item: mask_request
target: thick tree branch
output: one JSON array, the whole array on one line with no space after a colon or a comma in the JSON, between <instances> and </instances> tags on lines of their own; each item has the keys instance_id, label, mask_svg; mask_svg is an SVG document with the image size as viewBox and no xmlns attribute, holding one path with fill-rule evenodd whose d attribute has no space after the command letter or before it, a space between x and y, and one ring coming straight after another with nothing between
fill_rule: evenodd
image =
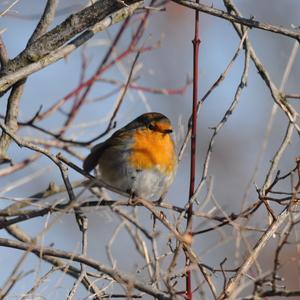
<instances>
[{"instance_id":1,"label":"thick tree branch","mask_svg":"<svg viewBox=\"0 0 300 300\"><path fill-rule=\"evenodd\" d=\"M14 59L8 62L2 72L2 77L0 80L0 97L4 93L17 81L65 57L88 40L93 37L95 33L101 31L114 24L123 20L132 14L144 1L132 0L127 1L128 6L122 5L116 1L104 0L106 1L99 1L87 8L69 17L62 23L41 37L28 47ZM70 42L69 41L81 32L81 34ZM69 43L63 47L68 41Z\"/></svg>"}]
</instances>

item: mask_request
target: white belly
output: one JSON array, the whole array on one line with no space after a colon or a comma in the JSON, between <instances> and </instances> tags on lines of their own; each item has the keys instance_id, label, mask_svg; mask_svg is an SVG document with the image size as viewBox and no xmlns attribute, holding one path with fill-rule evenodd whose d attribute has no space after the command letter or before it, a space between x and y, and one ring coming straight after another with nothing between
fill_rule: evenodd
<instances>
[{"instance_id":1,"label":"white belly","mask_svg":"<svg viewBox=\"0 0 300 300\"><path fill-rule=\"evenodd\" d=\"M105 172L101 168L100 164L100 171L102 179L108 184L117 188L123 191L138 197L148 200L159 200L159 198L165 194L169 186L173 180L173 176L171 175L168 176L164 175L157 169L136 170L131 168L127 169L118 166L118 168L111 172L108 172L106 167Z\"/></svg>"}]
</instances>

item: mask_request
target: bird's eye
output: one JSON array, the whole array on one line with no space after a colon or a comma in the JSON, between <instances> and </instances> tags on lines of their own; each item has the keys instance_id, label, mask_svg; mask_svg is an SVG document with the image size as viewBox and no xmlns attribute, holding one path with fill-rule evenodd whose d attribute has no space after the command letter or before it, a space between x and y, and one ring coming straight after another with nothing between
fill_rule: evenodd
<instances>
[{"instance_id":1,"label":"bird's eye","mask_svg":"<svg viewBox=\"0 0 300 300\"><path fill-rule=\"evenodd\" d=\"M149 129L151 130L155 130L155 126L154 125L150 123L148 126Z\"/></svg>"}]
</instances>

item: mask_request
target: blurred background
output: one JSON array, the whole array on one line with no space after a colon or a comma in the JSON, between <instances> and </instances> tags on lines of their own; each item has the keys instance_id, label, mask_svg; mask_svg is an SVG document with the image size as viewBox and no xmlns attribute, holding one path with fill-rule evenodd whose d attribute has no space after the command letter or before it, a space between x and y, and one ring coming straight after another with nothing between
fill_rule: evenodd
<instances>
[{"instance_id":1,"label":"blurred background","mask_svg":"<svg viewBox=\"0 0 300 300\"><path fill-rule=\"evenodd\" d=\"M255 185L262 186L272 158L282 141L288 124L287 118L279 109L274 120L267 147L259 162L254 184L251 180L260 154L272 108L274 102L264 82L251 61L247 85L243 90L238 106L216 138L208 173L215 199L227 214L239 213L242 207L257 200ZM183 88L192 76L192 44L194 25L194 11L169 2L165 11L152 12L140 45L151 46L159 44L155 49L141 53L134 75L139 86L170 90ZM32 118L41 106L44 111L79 85L83 59L87 64L85 79L89 78L96 70L121 24L117 24L98 34L85 45L66 58L34 74L28 79L21 102L19 121L26 121ZM239 45L240 40L230 23L212 16L200 14L200 23L199 92L202 97L225 69ZM165 95L129 89L116 119L118 129L140 114L149 111L158 111L168 116L176 129L176 139L179 150L184 138L191 111L192 87L190 84L183 94ZM232 102L242 74L245 53L241 52L225 79L204 103L199 114L197 137L197 183L201 177L204 161L213 127L217 125ZM116 104L118 93L114 93L104 99L100 98L116 89L115 85L99 81L93 87L88 96L88 101L64 136L85 142L104 131ZM0 179L1 209L10 204L6 197L22 198L46 189L50 181L62 185L59 171L48 159L41 157L28 167ZM0 30L10 58L14 57L23 50L39 19L46 1L20 0L6 15L1 17ZM234 238L221 238L232 233L232 228L224 227L223 234L209 233L197 236L193 244L204 263L216 268L227 257L226 267L236 267L247 251L247 243L252 246L261 234L250 232L244 232L244 241L238 246ZM46 225L52 224L42 235L41 244L51 245L62 250L80 252L81 236L75 221L74 214L53 214L18 224L32 237L40 233ZM252 29L249 36L255 50L275 84L279 87L294 44L293 40L273 33ZM300 25L300 3L296 0L261 0L239 1L234 2L245 18L254 16L256 20L289 28ZM87 212L89 220L89 241L88 254L103 263L109 264L105 248L120 220L107 207ZM134 245L126 234L118 234L113 247L113 255L120 269L134 272L141 267L141 259L134 249ZM188 198L189 178L189 149L188 147L179 166L176 179L167 196L168 201L183 208ZM65 298L75 280L57 271L36 292L36 298L59 299ZM50 267L32 255L27 257L23 270L34 270L12 290L10 298L20 298ZM284 265L281 271L288 289L297 289L300 269L294 260L297 254L295 245L289 245L280 255ZM299 155L299 138L295 131L290 143L279 164L279 169L283 174L295 167L295 157ZM15 265L16 259L22 255L20 251L0 247L0 285ZM125 83L135 55L131 55L117 64L102 76L108 80L112 79ZM87 5L87 1L64 0L59 3L58 11L52 27L63 21L66 17ZM72 103L68 101L59 112L38 124L54 133L61 128ZM300 59L297 55L284 89L285 93L299 93ZM276 245L276 239L270 241L258 259L264 273L272 268L273 256L269 253ZM30 150L20 149L12 142L8 153L15 164L33 154ZM267 222L266 209L261 209L251 221L251 225L263 228ZM133 32L128 29L117 47L115 55L125 50ZM24 128L17 133L26 137L46 137L39 132L29 128ZM214 224L197 218L193 221L195 229L200 230ZM221 0L200 2L225 10ZM216 204L211 201L200 208L208 213ZM7 95L0 103L0 113L5 115ZM80 180L82 176L70 170L71 181ZM296 110L300 112L300 100L289 100ZM149 213L138 209L145 216L145 224L152 224ZM88 148L75 148L84 158L89 152ZM84 299L86 292L81 287L75 299ZM0 2L0 11L6 9L12 1ZM68 158L81 167L82 162L74 157ZM162 241L160 252L167 251L167 246ZM216 280L221 286L223 277L216 274ZM207 192L203 192L199 197L200 203ZM61 150L52 148L51 152L55 154ZM10 237L3 230L1 237ZM90 197L87 192L80 197ZM144 277L142 270L138 276ZM282 189L291 189L288 185Z\"/></svg>"}]
</instances>

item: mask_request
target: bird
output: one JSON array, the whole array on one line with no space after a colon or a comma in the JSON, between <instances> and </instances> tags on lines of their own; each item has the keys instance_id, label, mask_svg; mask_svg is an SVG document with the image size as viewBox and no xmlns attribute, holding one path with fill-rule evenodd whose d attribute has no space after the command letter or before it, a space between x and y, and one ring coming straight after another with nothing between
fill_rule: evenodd
<instances>
[{"instance_id":1,"label":"bird","mask_svg":"<svg viewBox=\"0 0 300 300\"><path fill-rule=\"evenodd\" d=\"M96 145L91 149L91 153L86 157L83 163L83 168L85 172L91 172L94 168L98 169L101 179L107 184L119 190L128 194L133 198L140 198L153 201L162 201L174 179L178 163L175 143L173 137L173 128L169 119L163 114L156 112L150 112L141 115L116 132L105 141Z\"/></svg>"}]
</instances>

